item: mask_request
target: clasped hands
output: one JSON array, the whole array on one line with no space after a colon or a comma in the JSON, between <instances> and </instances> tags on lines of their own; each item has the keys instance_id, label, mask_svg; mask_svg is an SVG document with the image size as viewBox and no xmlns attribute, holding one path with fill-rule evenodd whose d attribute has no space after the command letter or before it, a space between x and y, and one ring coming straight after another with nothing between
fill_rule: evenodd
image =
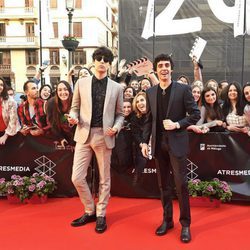
<instances>
[{"instance_id":1,"label":"clasped hands","mask_svg":"<svg viewBox=\"0 0 250 250\"><path fill-rule=\"evenodd\" d=\"M105 135L109 136L113 136L116 135L117 131L118 133L118 129L114 127L108 127L106 131L105 130ZM70 124L74 125L79 123L79 120L76 118L71 117L69 114L65 114L65 116L66 116L69 123Z\"/></svg>"}]
</instances>

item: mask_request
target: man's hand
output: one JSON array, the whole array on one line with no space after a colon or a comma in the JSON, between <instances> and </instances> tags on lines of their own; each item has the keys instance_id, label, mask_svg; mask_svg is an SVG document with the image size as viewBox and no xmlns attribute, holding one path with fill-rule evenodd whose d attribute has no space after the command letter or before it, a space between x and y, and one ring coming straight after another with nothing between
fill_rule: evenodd
<instances>
[{"instance_id":1,"label":"man's hand","mask_svg":"<svg viewBox=\"0 0 250 250\"><path fill-rule=\"evenodd\" d=\"M36 129L32 129L30 130L30 134L33 136L39 136L44 134L44 132L41 128L37 127Z\"/></svg>"},{"instance_id":2,"label":"man's hand","mask_svg":"<svg viewBox=\"0 0 250 250\"><path fill-rule=\"evenodd\" d=\"M142 155L146 158L150 157L149 156L149 154L148 145L146 143L142 143L140 144Z\"/></svg>"},{"instance_id":3,"label":"man's hand","mask_svg":"<svg viewBox=\"0 0 250 250\"><path fill-rule=\"evenodd\" d=\"M117 132L118 131L117 128L112 127L114 128L109 127L106 131L105 134L109 136L114 136Z\"/></svg>"},{"instance_id":4,"label":"man's hand","mask_svg":"<svg viewBox=\"0 0 250 250\"><path fill-rule=\"evenodd\" d=\"M25 136L30 133L30 127L29 127L26 125L24 125L20 131L20 133L24 135Z\"/></svg>"},{"instance_id":5,"label":"man's hand","mask_svg":"<svg viewBox=\"0 0 250 250\"><path fill-rule=\"evenodd\" d=\"M172 130L177 129L177 127L176 123L169 119L165 119L164 121L163 119L163 125L165 129L166 130Z\"/></svg>"},{"instance_id":6,"label":"man's hand","mask_svg":"<svg viewBox=\"0 0 250 250\"><path fill-rule=\"evenodd\" d=\"M5 133L4 135L0 137L0 145L4 145L8 137L7 133L6 135Z\"/></svg>"}]
</instances>

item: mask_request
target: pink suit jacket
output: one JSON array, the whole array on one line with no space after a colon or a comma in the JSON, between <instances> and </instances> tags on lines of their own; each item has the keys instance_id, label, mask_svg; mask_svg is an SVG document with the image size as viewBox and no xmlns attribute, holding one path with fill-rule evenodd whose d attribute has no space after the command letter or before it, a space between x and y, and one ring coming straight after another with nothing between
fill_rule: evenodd
<instances>
[{"instance_id":1,"label":"pink suit jacket","mask_svg":"<svg viewBox=\"0 0 250 250\"><path fill-rule=\"evenodd\" d=\"M72 103L70 112L70 116L79 120L75 133L74 140L79 143L85 143L88 138L91 126L92 110L92 75L78 80L75 86L74 91ZM122 126L124 118L123 113L123 91L121 86L116 82L108 78L105 100L104 104L103 117L103 128L104 134L108 127L113 127L117 128L119 133ZM105 140L107 148L112 149L115 144L115 136L105 136Z\"/></svg>"}]
</instances>

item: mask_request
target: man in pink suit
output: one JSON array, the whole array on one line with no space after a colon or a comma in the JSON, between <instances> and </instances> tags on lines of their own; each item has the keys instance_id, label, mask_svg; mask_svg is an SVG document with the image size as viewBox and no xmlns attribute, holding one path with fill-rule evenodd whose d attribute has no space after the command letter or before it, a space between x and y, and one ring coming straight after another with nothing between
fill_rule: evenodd
<instances>
[{"instance_id":1,"label":"man in pink suit","mask_svg":"<svg viewBox=\"0 0 250 250\"><path fill-rule=\"evenodd\" d=\"M108 70L113 60L113 54L107 47L99 47L94 52L92 56L95 67L95 75L78 80L75 86L72 104L68 120L72 124L77 124L77 126L74 138L76 142L73 167L72 180L78 192L80 199L84 206L85 210L84 215L79 218L72 221L71 226L81 226L93 221L97 221L95 231L102 234L107 228L106 219L106 209L110 194L110 161L112 149L115 144L115 136L121 128L124 120L123 113L123 92L121 86L107 77ZM97 159L99 174L99 199L96 206L86 181L87 171L94 151Z\"/></svg>"}]
</instances>

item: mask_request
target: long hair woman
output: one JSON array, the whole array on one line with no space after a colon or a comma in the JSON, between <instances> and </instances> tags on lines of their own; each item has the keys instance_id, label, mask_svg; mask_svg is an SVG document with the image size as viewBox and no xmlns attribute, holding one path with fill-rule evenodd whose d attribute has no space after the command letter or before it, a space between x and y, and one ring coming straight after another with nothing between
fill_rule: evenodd
<instances>
[{"instance_id":1,"label":"long hair woman","mask_svg":"<svg viewBox=\"0 0 250 250\"><path fill-rule=\"evenodd\" d=\"M14 136L20 129L20 125L18 120L17 109L16 104L13 98L9 98L7 91L7 86L4 79L0 77L0 145L4 145L9 136Z\"/></svg>"},{"instance_id":2,"label":"long hair woman","mask_svg":"<svg viewBox=\"0 0 250 250\"><path fill-rule=\"evenodd\" d=\"M211 132L223 132L224 130L223 124L224 125L225 125L223 121L224 121L224 118L221 107L220 108L218 97L216 90L212 87L207 86L209 87L205 87L202 93L201 99L202 99L201 118L198 122L197 125L201 125L205 126L209 128Z\"/></svg>"},{"instance_id":3,"label":"long hair woman","mask_svg":"<svg viewBox=\"0 0 250 250\"><path fill-rule=\"evenodd\" d=\"M135 147L135 172L133 180L133 185L135 185L140 179L142 177L142 173L147 163L147 162L146 158L144 158L141 152L141 144L143 140L143 126L146 116L146 93L142 91L141 91L134 97L132 105L133 109L133 113L131 115L131 130Z\"/></svg>"},{"instance_id":4,"label":"long hair woman","mask_svg":"<svg viewBox=\"0 0 250 250\"><path fill-rule=\"evenodd\" d=\"M67 144L74 144L73 139L73 134L74 132L67 119L67 114L68 114L71 107L72 97L73 95L72 90L68 82L63 80L58 83L56 87L55 96L49 99L47 103L47 120L51 130L52 134L57 137L60 141L63 147Z\"/></svg>"},{"instance_id":5,"label":"long hair woman","mask_svg":"<svg viewBox=\"0 0 250 250\"><path fill-rule=\"evenodd\" d=\"M243 108L244 110L244 107L242 99L242 93L240 85L236 82L231 82L228 86L226 90L226 95L223 106L222 105L223 114L226 120L227 126L228 131L241 132L245 133L245 128L247 124L246 117L245 119Z\"/></svg>"},{"instance_id":6,"label":"long hair woman","mask_svg":"<svg viewBox=\"0 0 250 250\"><path fill-rule=\"evenodd\" d=\"M131 121L130 121L132 109L132 99L124 99L123 102L123 108L124 120L122 128L119 133L116 137L115 142L115 146L112 151L111 164L112 168L117 170L117 172L122 173L126 173L126 170L133 166L133 152L131 128Z\"/></svg>"}]
</instances>

